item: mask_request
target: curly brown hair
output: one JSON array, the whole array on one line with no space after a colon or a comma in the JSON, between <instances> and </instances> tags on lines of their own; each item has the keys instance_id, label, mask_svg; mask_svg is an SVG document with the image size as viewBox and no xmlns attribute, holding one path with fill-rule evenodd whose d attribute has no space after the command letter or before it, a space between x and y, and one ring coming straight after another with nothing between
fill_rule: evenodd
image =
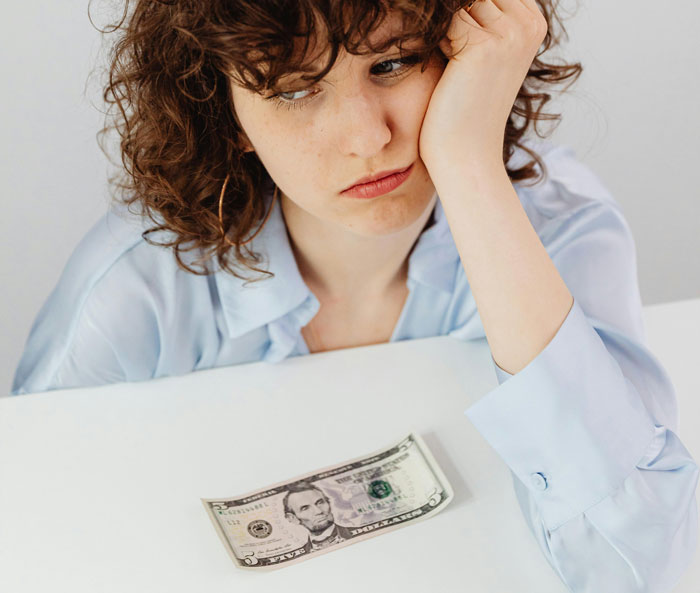
<instances>
[{"instance_id":1,"label":"curly brown hair","mask_svg":"<svg viewBox=\"0 0 700 593\"><path fill-rule=\"evenodd\" d=\"M142 234L151 243L172 248L179 266L195 275L212 273L205 263L215 257L220 267L242 279L241 268L271 275L257 266L262 259L246 245L266 218L266 206L261 194L272 181L255 152L243 150L250 145L233 107L230 89L231 81L260 94L276 89L279 78L293 72L304 72L304 79L316 84L332 69L341 48L354 55L381 51L412 40L422 40L420 49L410 51L422 61L422 72L435 55L448 62L438 43L445 37L454 13L470 3L464 0L168 0L126 0L119 21L100 33L120 32L110 51L108 77L102 93L107 106L105 125L98 134L98 139L111 130L118 132L123 170L109 181L122 191L121 200L130 207L136 205L155 225ZM568 38L557 12L558 0L536 0L548 23L548 31L521 87L506 125L503 150L504 165L519 146L533 158L522 167L506 171L513 182L539 178L534 163L547 173L540 156L519 142L532 122L536 134L539 120L560 120L560 115L541 112L551 96L540 88L570 79L569 88L583 71L580 63L555 65L539 59L563 37ZM389 11L397 11L402 19L402 35L386 40L380 47L369 46L368 36L379 27ZM319 72L306 66L310 40L321 32L331 58ZM201 255L193 262L184 262L182 254L192 250ZM158 243L148 235L164 230ZM556 36L551 28L555 20L562 32ZM298 38L305 42L303 52L296 51Z\"/></svg>"}]
</instances>

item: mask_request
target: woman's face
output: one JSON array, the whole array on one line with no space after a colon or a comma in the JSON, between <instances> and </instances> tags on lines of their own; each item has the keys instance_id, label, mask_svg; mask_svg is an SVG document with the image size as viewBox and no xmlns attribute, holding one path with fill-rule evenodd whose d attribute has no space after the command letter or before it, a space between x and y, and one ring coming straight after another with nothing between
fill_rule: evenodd
<instances>
[{"instance_id":1,"label":"woman's face","mask_svg":"<svg viewBox=\"0 0 700 593\"><path fill-rule=\"evenodd\" d=\"M360 235L377 236L399 231L416 221L433 202L435 189L418 152L420 128L432 93L444 69L444 63L436 57L421 74L421 63L400 62L398 49L394 47L381 54L358 56L341 52L333 68L320 83L303 89L305 82L293 75L280 81L282 103L278 104L231 82L232 96L237 116L253 149L280 190L282 201L288 200L307 213L326 223L335 224ZM389 170L403 169L412 164L414 168L405 182L391 192L369 199L351 197L340 193L363 177ZM395 23L390 17L371 37L381 40L393 32L388 26Z\"/></svg>"}]
</instances>

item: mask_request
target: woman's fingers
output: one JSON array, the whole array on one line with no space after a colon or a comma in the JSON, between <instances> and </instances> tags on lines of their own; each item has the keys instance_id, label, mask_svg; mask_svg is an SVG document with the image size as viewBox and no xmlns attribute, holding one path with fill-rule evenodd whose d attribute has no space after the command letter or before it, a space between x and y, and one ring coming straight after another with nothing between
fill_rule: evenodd
<instances>
[{"instance_id":1,"label":"woman's fingers","mask_svg":"<svg viewBox=\"0 0 700 593\"><path fill-rule=\"evenodd\" d=\"M540 15L544 14L537 1L535 0L519 0L523 5L530 10L535 13Z\"/></svg>"},{"instance_id":2,"label":"woman's fingers","mask_svg":"<svg viewBox=\"0 0 700 593\"><path fill-rule=\"evenodd\" d=\"M505 37L509 31L512 36L513 31L526 31L528 36L544 36L547 29L547 22L536 0L477 0L468 13L472 16L486 28ZM499 17L495 17L494 9L500 13ZM497 23L500 17L506 17L501 23ZM489 5L493 5L493 9L489 9Z\"/></svg>"},{"instance_id":3,"label":"woman's fingers","mask_svg":"<svg viewBox=\"0 0 700 593\"><path fill-rule=\"evenodd\" d=\"M542 12L536 0L492 0L495 5L503 12L508 12L516 14L524 9L535 15L542 16ZM473 5L476 6L479 2L477 0L477 4Z\"/></svg>"},{"instance_id":4,"label":"woman's fingers","mask_svg":"<svg viewBox=\"0 0 700 593\"><path fill-rule=\"evenodd\" d=\"M544 18L541 12L537 7L536 0L476 0L472 5L467 5L454 14L445 38L440 43L441 48L446 55L451 50L456 52L456 58L461 59L465 50L469 46L473 48L485 42L491 43L494 39L519 39L525 31L531 31L531 36L540 36L541 29L546 28ZM535 13L531 9L527 5L535 5Z\"/></svg>"},{"instance_id":5,"label":"woman's fingers","mask_svg":"<svg viewBox=\"0 0 700 593\"><path fill-rule=\"evenodd\" d=\"M471 19L483 27L488 28L489 25L495 22L502 17L503 11L491 0L476 0L469 9L462 9L459 11L460 15L466 20ZM515 0L519 2L521 0Z\"/></svg>"}]
</instances>

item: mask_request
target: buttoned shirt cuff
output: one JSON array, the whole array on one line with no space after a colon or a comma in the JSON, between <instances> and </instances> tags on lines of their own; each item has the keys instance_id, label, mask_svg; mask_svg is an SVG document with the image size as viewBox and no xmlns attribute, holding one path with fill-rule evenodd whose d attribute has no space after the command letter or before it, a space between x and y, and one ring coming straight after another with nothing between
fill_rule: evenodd
<instances>
[{"instance_id":1,"label":"buttoned shirt cuff","mask_svg":"<svg viewBox=\"0 0 700 593\"><path fill-rule=\"evenodd\" d=\"M616 362L574 298L573 306L555 336L540 354L514 376L494 364L500 384L464 411L465 415L532 493L547 529L552 530L581 513L612 493L636 467L650 445L655 433L655 424L632 384L622 373Z\"/></svg>"}]
</instances>

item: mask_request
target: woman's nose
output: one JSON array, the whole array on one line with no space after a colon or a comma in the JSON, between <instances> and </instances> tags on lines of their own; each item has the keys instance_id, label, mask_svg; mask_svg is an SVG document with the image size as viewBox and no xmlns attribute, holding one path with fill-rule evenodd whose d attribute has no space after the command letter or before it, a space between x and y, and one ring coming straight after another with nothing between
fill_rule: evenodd
<instances>
[{"instance_id":1,"label":"woman's nose","mask_svg":"<svg viewBox=\"0 0 700 593\"><path fill-rule=\"evenodd\" d=\"M375 89L361 86L361 88L340 94L337 98L337 108L335 112L335 122L338 146L341 154L369 158L380 152L391 139L391 131L385 107Z\"/></svg>"}]
</instances>

